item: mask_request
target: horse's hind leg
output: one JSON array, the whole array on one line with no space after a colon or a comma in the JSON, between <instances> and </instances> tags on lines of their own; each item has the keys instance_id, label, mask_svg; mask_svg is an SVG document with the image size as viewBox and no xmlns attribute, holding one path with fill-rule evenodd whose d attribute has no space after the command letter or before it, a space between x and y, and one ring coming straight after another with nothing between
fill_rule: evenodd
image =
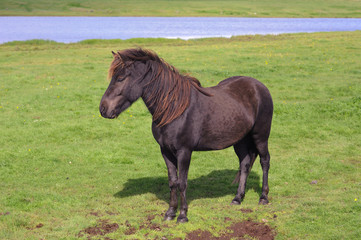
<instances>
[{"instance_id":1,"label":"horse's hind leg","mask_svg":"<svg viewBox=\"0 0 361 240\"><path fill-rule=\"evenodd\" d=\"M260 197L259 204L268 204L268 195L269 191L268 180L268 174L270 166L270 156L268 148L268 140L270 135L272 115L272 104L266 107L268 108L263 109L256 122L251 133L252 138L258 153L260 157L260 161L263 172L262 193Z\"/></svg>"},{"instance_id":2,"label":"horse's hind leg","mask_svg":"<svg viewBox=\"0 0 361 240\"><path fill-rule=\"evenodd\" d=\"M269 127L267 132L265 129L261 134L256 134L262 131L255 131L257 130L257 126L255 126L252 135L254 142L256 148L260 157L260 161L263 172L262 193L260 197L259 204L268 204L268 195L269 191L268 180L268 174L270 166L270 156L268 148L268 143L269 131ZM267 126L265 123L263 126Z\"/></svg>"},{"instance_id":3,"label":"horse's hind leg","mask_svg":"<svg viewBox=\"0 0 361 240\"><path fill-rule=\"evenodd\" d=\"M268 195L269 191L268 180L268 174L270 166L270 156L268 148L268 141L263 141L265 142L261 142L257 143L256 141L256 147L259 153L260 157L260 162L262 167L263 173L262 192L259 202L259 204L268 204Z\"/></svg>"},{"instance_id":4,"label":"horse's hind leg","mask_svg":"<svg viewBox=\"0 0 361 240\"><path fill-rule=\"evenodd\" d=\"M232 200L231 204L240 204L243 199L245 195L246 184L247 178L250 172L256 157L257 157L257 154L255 149L250 141L250 140L247 136L247 138L238 143L234 145L234 149L239 159L240 164L240 168L238 173L234 182L238 182L239 180L239 184L235 198Z\"/></svg>"}]
</instances>

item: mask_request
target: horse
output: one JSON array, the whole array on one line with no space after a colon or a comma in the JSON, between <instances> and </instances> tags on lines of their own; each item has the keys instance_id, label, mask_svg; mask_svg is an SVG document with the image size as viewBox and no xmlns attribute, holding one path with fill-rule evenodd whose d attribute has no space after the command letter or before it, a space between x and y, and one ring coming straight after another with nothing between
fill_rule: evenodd
<instances>
[{"instance_id":1,"label":"horse","mask_svg":"<svg viewBox=\"0 0 361 240\"><path fill-rule=\"evenodd\" d=\"M204 88L197 79L186 74L182 74L174 67L166 62L150 49L135 48L112 52L114 58L110 66L108 76L110 83L101 100L99 108L102 117L111 119L115 118L141 97L152 116L152 132L155 139L160 146L160 150L168 170L168 176L170 192L169 207L164 216L164 220L173 220L176 216L178 205L177 190L180 194L180 210L177 223L187 222L188 205L186 198L187 181L192 152L197 151L220 150L233 146L239 161L239 169L234 182L239 183L237 192L231 204L236 205L241 204L245 196L246 182L250 171L257 156L259 155L263 173L262 192L260 196L259 204L268 204L268 173L270 165L270 157L268 146L273 110L273 103L269 90L259 81L253 78L244 76L236 76L225 79L215 86Z\"/></svg>"}]
</instances>

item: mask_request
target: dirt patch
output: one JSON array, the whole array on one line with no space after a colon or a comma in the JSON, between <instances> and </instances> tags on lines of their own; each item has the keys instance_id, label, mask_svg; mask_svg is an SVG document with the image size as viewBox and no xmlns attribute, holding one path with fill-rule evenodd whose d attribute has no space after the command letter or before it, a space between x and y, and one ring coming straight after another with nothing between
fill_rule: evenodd
<instances>
[{"instance_id":1,"label":"dirt patch","mask_svg":"<svg viewBox=\"0 0 361 240\"><path fill-rule=\"evenodd\" d=\"M146 220L145 223L140 226L139 229L148 229L156 231L162 231L162 227L158 224L154 223L152 223L152 220L155 219L156 216L154 215L148 215ZM146 233L145 237L149 236ZM165 227L168 227L168 225L165 225Z\"/></svg>"},{"instance_id":2,"label":"dirt patch","mask_svg":"<svg viewBox=\"0 0 361 240\"><path fill-rule=\"evenodd\" d=\"M243 213L251 213L254 211L251 209L241 209L239 210Z\"/></svg>"},{"instance_id":3,"label":"dirt patch","mask_svg":"<svg viewBox=\"0 0 361 240\"><path fill-rule=\"evenodd\" d=\"M100 217L103 215L99 212L95 211L94 212L90 212L89 215L96 216L96 217Z\"/></svg>"},{"instance_id":4,"label":"dirt patch","mask_svg":"<svg viewBox=\"0 0 361 240\"><path fill-rule=\"evenodd\" d=\"M132 227L130 223L129 224L128 219L125 223L126 227L127 225L127 230L123 233L126 235L131 235L135 233L136 231L135 227Z\"/></svg>"},{"instance_id":5,"label":"dirt patch","mask_svg":"<svg viewBox=\"0 0 361 240\"><path fill-rule=\"evenodd\" d=\"M249 220L241 222L234 223L225 229L224 233L221 233L218 237L213 235L211 232L199 229L191 232L186 235L186 240L201 240L205 239L212 240L218 240L241 239L246 239L247 236L250 237L261 240L273 240L276 235L275 230L271 228L267 225L263 223L255 222L249 219Z\"/></svg>"},{"instance_id":6,"label":"dirt patch","mask_svg":"<svg viewBox=\"0 0 361 240\"><path fill-rule=\"evenodd\" d=\"M2 213L0 211L0 216L4 215L5 216L6 215L10 215L10 212L6 212Z\"/></svg>"},{"instance_id":7,"label":"dirt patch","mask_svg":"<svg viewBox=\"0 0 361 240\"><path fill-rule=\"evenodd\" d=\"M97 217L102 217L106 215L112 216L116 215L119 215L119 213L115 213L113 212L107 211L104 213L97 211L93 211L88 214L89 215Z\"/></svg>"},{"instance_id":8,"label":"dirt patch","mask_svg":"<svg viewBox=\"0 0 361 240\"><path fill-rule=\"evenodd\" d=\"M232 219L228 217L225 217L224 220L224 222L232 221Z\"/></svg>"},{"instance_id":9,"label":"dirt patch","mask_svg":"<svg viewBox=\"0 0 361 240\"><path fill-rule=\"evenodd\" d=\"M85 234L87 238L87 239L91 239L92 237L99 236L103 236L109 233L116 231L119 227L120 226L116 223L109 223L109 220L98 220L97 224L93 227L89 227L79 232L78 237L84 237Z\"/></svg>"},{"instance_id":10,"label":"dirt patch","mask_svg":"<svg viewBox=\"0 0 361 240\"><path fill-rule=\"evenodd\" d=\"M27 230L34 230L40 228L41 228L45 225L42 223L37 224L35 227L26 227Z\"/></svg>"},{"instance_id":11,"label":"dirt patch","mask_svg":"<svg viewBox=\"0 0 361 240\"><path fill-rule=\"evenodd\" d=\"M107 214L111 216L115 215L119 215L119 213L112 212L108 211L106 211L106 215Z\"/></svg>"},{"instance_id":12,"label":"dirt patch","mask_svg":"<svg viewBox=\"0 0 361 240\"><path fill-rule=\"evenodd\" d=\"M215 235L213 235L210 231L198 229L187 234L184 240L219 240L242 239L247 239L270 240L274 239L276 235L276 231L269 226L264 222L254 222L251 218L242 222L233 222L231 218L225 216L224 223L232 224ZM94 239L112 240L104 235L117 231L120 226L116 223L110 223L109 220L98 220L96 226L86 228L78 233L77 237L85 237L89 240ZM145 229L161 232L164 228L168 228L169 226L165 224L159 224L153 222L157 215L150 214L144 219L142 224L137 228L133 226L127 221L124 223L119 224L126 227L126 228L123 234L128 236L135 234L138 230ZM89 213L89 215L98 217L106 215L96 211L94 211ZM239 209L243 213L251 213L254 211L250 209ZM148 232L143 236L147 239L150 232ZM105 212L109 215L117 215L117 213L113 213ZM160 239L167 239L165 236ZM273 218L278 218L275 214ZM179 237L174 239L180 239Z\"/></svg>"},{"instance_id":13,"label":"dirt patch","mask_svg":"<svg viewBox=\"0 0 361 240\"><path fill-rule=\"evenodd\" d=\"M45 224L39 223L40 224L36 225L36 228L42 228L44 225Z\"/></svg>"}]
</instances>

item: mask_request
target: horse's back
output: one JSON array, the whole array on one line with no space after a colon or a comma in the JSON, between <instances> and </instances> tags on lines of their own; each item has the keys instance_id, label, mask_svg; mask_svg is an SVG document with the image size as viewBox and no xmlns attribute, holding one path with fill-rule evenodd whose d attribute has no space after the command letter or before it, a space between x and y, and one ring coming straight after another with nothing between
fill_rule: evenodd
<instances>
[{"instance_id":1,"label":"horse's back","mask_svg":"<svg viewBox=\"0 0 361 240\"><path fill-rule=\"evenodd\" d=\"M220 82L215 86L212 88L222 89L231 88L229 89L238 90L240 89L249 90L253 88L260 89L264 89L268 90L263 83L262 83L258 80L254 78L246 76L234 76L229 78L228 78Z\"/></svg>"},{"instance_id":2,"label":"horse's back","mask_svg":"<svg viewBox=\"0 0 361 240\"><path fill-rule=\"evenodd\" d=\"M267 105L269 108L272 104L272 99L270 94L266 86L262 83L256 79L250 77L244 76L235 76L226 79L220 82L216 86L209 88L211 94L218 95L226 95L227 98L236 100L239 104L251 106L256 107L261 107L261 105Z\"/></svg>"},{"instance_id":3,"label":"horse's back","mask_svg":"<svg viewBox=\"0 0 361 240\"><path fill-rule=\"evenodd\" d=\"M247 81L251 79L253 80L253 78L244 76L235 76L228 78L221 81L217 84L217 86L221 86L229 84L236 82L243 81Z\"/></svg>"}]
</instances>

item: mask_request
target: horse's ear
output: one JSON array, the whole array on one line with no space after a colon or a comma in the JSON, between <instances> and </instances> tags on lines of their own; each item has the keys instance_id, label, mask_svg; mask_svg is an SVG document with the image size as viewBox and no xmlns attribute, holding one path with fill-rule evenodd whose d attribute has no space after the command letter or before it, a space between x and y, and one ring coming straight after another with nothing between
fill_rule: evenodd
<instances>
[{"instance_id":1,"label":"horse's ear","mask_svg":"<svg viewBox=\"0 0 361 240\"><path fill-rule=\"evenodd\" d=\"M123 61L123 60L120 54L118 53L120 52L115 53L113 50L112 53L115 59L117 59L121 61L122 63Z\"/></svg>"}]
</instances>

